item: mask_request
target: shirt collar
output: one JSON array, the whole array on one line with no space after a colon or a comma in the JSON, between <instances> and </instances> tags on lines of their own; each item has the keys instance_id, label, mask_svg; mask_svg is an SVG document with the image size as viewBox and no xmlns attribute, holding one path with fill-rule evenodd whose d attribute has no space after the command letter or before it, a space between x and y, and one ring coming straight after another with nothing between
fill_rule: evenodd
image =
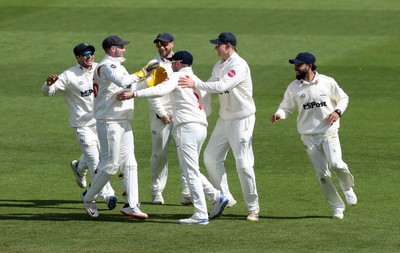
<instances>
[{"instance_id":1,"label":"shirt collar","mask_svg":"<svg viewBox=\"0 0 400 253\"><path fill-rule=\"evenodd\" d=\"M224 61L222 60L220 60L220 64L223 65L227 64L232 61L238 56L237 52L234 52L229 58Z\"/></svg>"},{"instance_id":2,"label":"shirt collar","mask_svg":"<svg viewBox=\"0 0 400 253\"><path fill-rule=\"evenodd\" d=\"M121 57L113 57L107 54L104 56L104 59L106 59L116 62L121 63L127 60L125 59L127 58Z\"/></svg>"},{"instance_id":3,"label":"shirt collar","mask_svg":"<svg viewBox=\"0 0 400 253\"><path fill-rule=\"evenodd\" d=\"M300 83L301 87L303 85L314 85L318 84L319 79L319 75L318 72L315 71L315 73L314 71L315 75L312 81L310 82L306 81L302 79L301 78Z\"/></svg>"},{"instance_id":4,"label":"shirt collar","mask_svg":"<svg viewBox=\"0 0 400 253\"><path fill-rule=\"evenodd\" d=\"M77 65L84 73L88 73L89 71L89 74L92 70L93 72L93 64L91 69L89 69L84 67L78 63Z\"/></svg>"}]
</instances>

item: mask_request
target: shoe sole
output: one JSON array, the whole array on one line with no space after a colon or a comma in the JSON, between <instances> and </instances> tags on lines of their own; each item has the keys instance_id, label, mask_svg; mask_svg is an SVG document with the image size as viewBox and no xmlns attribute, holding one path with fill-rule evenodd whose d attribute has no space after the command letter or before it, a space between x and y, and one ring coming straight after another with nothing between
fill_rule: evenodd
<instances>
[{"instance_id":1,"label":"shoe sole","mask_svg":"<svg viewBox=\"0 0 400 253\"><path fill-rule=\"evenodd\" d=\"M220 208L218 213L212 217L210 217L210 219L214 219L220 216L225 209L229 201L228 199L225 199Z\"/></svg>"},{"instance_id":2,"label":"shoe sole","mask_svg":"<svg viewBox=\"0 0 400 253\"><path fill-rule=\"evenodd\" d=\"M245 220L249 221L253 221L251 222L256 221L257 221L260 219L258 218L248 218Z\"/></svg>"},{"instance_id":3,"label":"shoe sole","mask_svg":"<svg viewBox=\"0 0 400 253\"><path fill-rule=\"evenodd\" d=\"M230 208L234 206L236 203L237 205L237 201L235 200L233 201L228 201L228 205L227 203L226 208Z\"/></svg>"},{"instance_id":4,"label":"shoe sole","mask_svg":"<svg viewBox=\"0 0 400 253\"><path fill-rule=\"evenodd\" d=\"M141 220L145 220L149 218L147 217L149 216L137 215L123 211L124 210L120 210L120 211L123 215L136 218Z\"/></svg>"},{"instance_id":5,"label":"shoe sole","mask_svg":"<svg viewBox=\"0 0 400 253\"><path fill-rule=\"evenodd\" d=\"M179 221L178 220L179 224L186 225L205 225L209 224L209 221L204 221L197 223L187 223Z\"/></svg>"},{"instance_id":6,"label":"shoe sole","mask_svg":"<svg viewBox=\"0 0 400 253\"><path fill-rule=\"evenodd\" d=\"M348 205L352 206L357 204L357 200L355 201L349 201L346 197L346 203L347 201Z\"/></svg>"},{"instance_id":7,"label":"shoe sole","mask_svg":"<svg viewBox=\"0 0 400 253\"><path fill-rule=\"evenodd\" d=\"M95 218L99 217L99 215L95 213L90 212L90 211L85 208L84 208L86 213L90 216L90 217Z\"/></svg>"},{"instance_id":8,"label":"shoe sole","mask_svg":"<svg viewBox=\"0 0 400 253\"><path fill-rule=\"evenodd\" d=\"M93 218L97 218L99 215L97 211L97 214L90 211L84 207L85 212L91 217ZM87 203L83 200L84 197L81 193L81 200L85 203L83 204Z\"/></svg>"},{"instance_id":9,"label":"shoe sole","mask_svg":"<svg viewBox=\"0 0 400 253\"><path fill-rule=\"evenodd\" d=\"M72 161L70 164L70 166L76 179L76 181L77 185L81 188L86 188L87 185L80 182L81 181L77 179L80 178L77 173L76 166L75 168L74 162L76 161Z\"/></svg>"}]
</instances>

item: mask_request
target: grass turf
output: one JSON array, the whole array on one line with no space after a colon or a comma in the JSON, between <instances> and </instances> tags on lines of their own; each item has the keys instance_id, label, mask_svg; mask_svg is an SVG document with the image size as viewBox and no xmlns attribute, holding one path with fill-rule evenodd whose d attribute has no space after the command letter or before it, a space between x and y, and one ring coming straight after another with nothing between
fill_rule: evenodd
<instances>
[{"instance_id":1,"label":"grass turf","mask_svg":"<svg viewBox=\"0 0 400 253\"><path fill-rule=\"evenodd\" d=\"M397 232L399 225L398 215L399 139L399 87L398 62L400 35L398 28L400 5L397 1L350 0L328 1L238 1L148 1L140 3L121 1L11 1L0 0L0 42L3 46L3 53L0 59L2 91L0 97L2 119L0 135L0 231L0 252L285 252L398 252L400 248ZM179 225L176 220L192 215L192 207L180 207L180 188L177 157L171 145L170 174L165 194L166 206L151 206L148 163L151 150L149 141L148 110L145 100L135 100L135 118L132 123L135 133L136 156L139 164L139 179L142 208L151 218L144 223L121 215L117 210L110 211L100 202L100 217L94 221L85 214L79 197L80 191L67 164L80 155L73 132L68 125L68 112L62 97L46 98L41 95L40 87L49 73L58 73L76 63L71 50L78 42L87 41L96 46L96 61L102 58L101 40L112 33L134 42L127 47L125 66L131 71L138 69L157 53L152 42L160 31L168 31L175 35L175 51L188 49L194 56L194 71L203 79L207 79L217 58L209 41L223 31L231 31L238 36L238 50L251 66L257 110L254 136L255 166L261 210L259 222L251 223L244 220L246 212L232 156L228 156L227 164L230 186L238 204L205 227ZM317 57L318 71L335 78L350 97L350 104L342 119L340 135L344 157L355 177L359 204L346 209L344 221L332 220L330 209L315 179L313 170L296 132L295 115L273 126L268 119L278 106L287 85L294 77L293 68L287 61L301 51L312 51ZM219 103L213 98L214 112L209 120L211 133ZM111 182L118 193L122 191L116 177Z\"/></svg>"}]
</instances>

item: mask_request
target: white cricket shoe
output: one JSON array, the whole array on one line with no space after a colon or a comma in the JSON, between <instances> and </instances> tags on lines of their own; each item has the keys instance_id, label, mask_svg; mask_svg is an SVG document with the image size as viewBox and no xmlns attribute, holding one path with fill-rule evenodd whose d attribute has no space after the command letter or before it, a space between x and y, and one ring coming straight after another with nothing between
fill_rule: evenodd
<instances>
[{"instance_id":1,"label":"white cricket shoe","mask_svg":"<svg viewBox=\"0 0 400 253\"><path fill-rule=\"evenodd\" d=\"M237 202L235 199L229 199L229 201L226 207L226 208L230 208L234 206Z\"/></svg>"},{"instance_id":2,"label":"white cricket shoe","mask_svg":"<svg viewBox=\"0 0 400 253\"><path fill-rule=\"evenodd\" d=\"M181 198L181 204L184 206L191 205L193 204L190 195L189 197L183 196Z\"/></svg>"},{"instance_id":3,"label":"white cricket shoe","mask_svg":"<svg viewBox=\"0 0 400 253\"><path fill-rule=\"evenodd\" d=\"M344 213L343 215L344 210L341 208L335 208L337 209L333 209L333 217L331 218L336 219L342 220L344 217Z\"/></svg>"},{"instance_id":4,"label":"white cricket shoe","mask_svg":"<svg viewBox=\"0 0 400 253\"><path fill-rule=\"evenodd\" d=\"M84 197L86 193L86 191L81 194L81 198L84 204L84 208L86 212L90 217L97 218L99 215L96 205L96 202L94 200L89 202L85 202L84 199Z\"/></svg>"},{"instance_id":5,"label":"white cricket shoe","mask_svg":"<svg viewBox=\"0 0 400 253\"><path fill-rule=\"evenodd\" d=\"M348 204L351 205L356 205L357 203L357 197L352 188L348 189L350 190L344 191L344 193L345 197Z\"/></svg>"},{"instance_id":6,"label":"white cricket shoe","mask_svg":"<svg viewBox=\"0 0 400 253\"><path fill-rule=\"evenodd\" d=\"M214 202L211 210L209 216L210 219L213 219L218 217L221 215L229 201L229 200L224 194L220 193L220 199L215 202Z\"/></svg>"},{"instance_id":7,"label":"white cricket shoe","mask_svg":"<svg viewBox=\"0 0 400 253\"><path fill-rule=\"evenodd\" d=\"M258 209L254 211L250 211L246 219L246 220L251 221L258 221L259 219L259 211Z\"/></svg>"},{"instance_id":8,"label":"white cricket shoe","mask_svg":"<svg viewBox=\"0 0 400 253\"><path fill-rule=\"evenodd\" d=\"M70 166L74 174L77 183L80 188L86 188L87 184L86 179L86 170L82 176L78 173L77 169L79 162L80 161L74 160L70 163Z\"/></svg>"},{"instance_id":9,"label":"white cricket shoe","mask_svg":"<svg viewBox=\"0 0 400 253\"><path fill-rule=\"evenodd\" d=\"M180 219L179 222L180 224L191 225L207 225L209 223L208 219L196 219L192 217L185 219Z\"/></svg>"},{"instance_id":10,"label":"white cricket shoe","mask_svg":"<svg viewBox=\"0 0 400 253\"><path fill-rule=\"evenodd\" d=\"M158 193L154 194L156 195L152 195L152 203L156 205L160 205L164 204L164 199L161 192Z\"/></svg>"},{"instance_id":11,"label":"white cricket shoe","mask_svg":"<svg viewBox=\"0 0 400 253\"><path fill-rule=\"evenodd\" d=\"M145 220L148 219L148 215L144 213L140 210L138 206L131 208L129 205L129 203L125 203L124 207L119 211L123 214L127 216L133 217L141 220Z\"/></svg>"},{"instance_id":12,"label":"white cricket shoe","mask_svg":"<svg viewBox=\"0 0 400 253\"><path fill-rule=\"evenodd\" d=\"M110 209L108 210L114 210L117 205L118 199L115 195L112 195L104 197L104 202L108 205L106 206Z\"/></svg>"}]
</instances>

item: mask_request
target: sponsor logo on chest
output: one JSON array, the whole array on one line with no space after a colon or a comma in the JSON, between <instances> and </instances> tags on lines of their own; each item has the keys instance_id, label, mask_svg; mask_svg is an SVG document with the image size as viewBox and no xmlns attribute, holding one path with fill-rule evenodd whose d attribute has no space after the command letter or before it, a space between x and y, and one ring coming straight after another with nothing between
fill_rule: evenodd
<instances>
[{"instance_id":1,"label":"sponsor logo on chest","mask_svg":"<svg viewBox=\"0 0 400 253\"><path fill-rule=\"evenodd\" d=\"M318 107L323 107L327 106L327 104L324 100L323 102L312 102L304 104L303 105L303 109L311 109L315 107L320 108Z\"/></svg>"},{"instance_id":2,"label":"sponsor logo on chest","mask_svg":"<svg viewBox=\"0 0 400 253\"><path fill-rule=\"evenodd\" d=\"M81 91L81 97L86 97L91 96L92 92L93 94L93 89L88 89L90 90Z\"/></svg>"}]
</instances>

